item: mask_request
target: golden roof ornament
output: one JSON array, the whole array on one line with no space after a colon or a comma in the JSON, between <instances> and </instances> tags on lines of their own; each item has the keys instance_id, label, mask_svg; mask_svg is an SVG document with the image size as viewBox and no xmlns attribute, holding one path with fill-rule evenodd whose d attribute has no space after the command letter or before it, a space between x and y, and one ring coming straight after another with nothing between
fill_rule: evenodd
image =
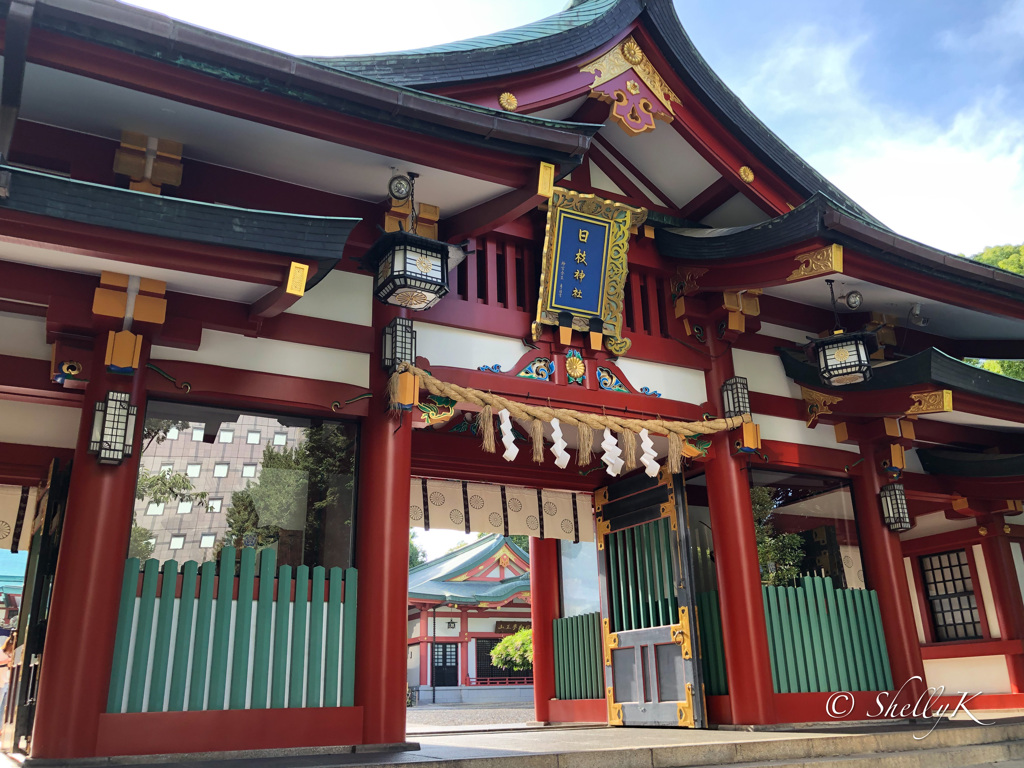
<instances>
[{"instance_id":1,"label":"golden roof ornament","mask_svg":"<svg viewBox=\"0 0 1024 768\"><path fill-rule=\"evenodd\" d=\"M500 107L505 111L514 112L518 106L518 101L516 96L511 92L506 91L501 94L498 99Z\"/></svg>"}]
</instances>

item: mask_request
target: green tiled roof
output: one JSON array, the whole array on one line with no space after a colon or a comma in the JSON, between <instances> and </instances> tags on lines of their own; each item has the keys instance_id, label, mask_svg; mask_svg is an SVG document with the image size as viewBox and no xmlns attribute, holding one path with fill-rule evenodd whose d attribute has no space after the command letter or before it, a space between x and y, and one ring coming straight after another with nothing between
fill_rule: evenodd
<instances>
[{"instance_id":1,"label":"green tiled roof","mask_svg":"<svg viewBox=\"0 0 1024 768\"><path fill-rule=\"evenodd\" d=\"M530 588L530 577L528 573L499 581L452 581L482 564L506 546L515 554L528 562L528 554L509 539L497 534L492 534L438 558L411 569L409 573L409 598L460 604L476 604L482 602L499 602Z\"/></svg>"}]
</instances>

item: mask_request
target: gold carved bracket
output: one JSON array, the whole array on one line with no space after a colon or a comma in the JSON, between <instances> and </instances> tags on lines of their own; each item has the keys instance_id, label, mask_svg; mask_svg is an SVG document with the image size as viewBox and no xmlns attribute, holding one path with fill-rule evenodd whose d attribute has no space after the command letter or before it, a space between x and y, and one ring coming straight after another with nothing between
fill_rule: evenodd
<instances>
[{"instance_id":1,"label":"gold carved bracket","mask_svg":"<svg viewBox=\"0 0 1024 768\"><path fill-rule=\"evenodd\" d=\"M842 401L842 397L827 395L801 386L801 394L803 399L807 404L807 411L808 417L806 427L812 427L817 419L821 416L832 413L830 406L835 405Z\"/></svg>"},{"instance_id":2,"label":"gold carved bracket","mask_svg":"<svg viewBox=\"0 0 1024 768\"><path fill-rule=\"evenodd\" d=\"M787 277L787 281L801 280L807 278L823 275L843 272L843 246L838 244L831 245L806 253L798 255L794 258L801 264Z\"/></svg>"},{"instance_id":3,"label":"gold carved bracket","mask_svg":"<svg viewBox=\"0 0 1024 768\"><path fill-rule=\"evenodd\" d=\"M692 683L687 683L686 686L687 697L685 701L677 702L677 715L679 726L692 728L695 727L695 721L693 709L693 687Z\"/></svg>"},{"instance_id":4,"label":"gold carved bracket","mask_svg":"<svg viewBox=\"0 0 1024 768\"><path fill-rule=\"evenodd\" d=\"M953 411L952 391L944 389L936 391L923 393L911 393L910 397L914 400L914 404L904 413L908 415L948 412Z\"/></svg>"},{"instance_id":5,"label":"gold carved bracket","mask_svg":"<svg viewBox=\"0 0 1024 768\"><path fill-rule=\"evenodd\" d=\"M691 633L687 607L681 606L679 609L679 623L670 626L671 638L672 642L680 645L683 659L688 660L692 658L692 654Z\"/></svg>"},{"instance_id":6,"label":"gold carved bracket","mask_svg":"<svg viewBox=\"0 0 1024 768\"><path fill-rule=\"evenodd\" d=\"M605 537L610 534L610 521L597 516L596 521L596 535L599 550L603 550L605 546Z\"/></svg>"},{"instance_id":7,"label":"gold carved bracket","mask_svg":"<svg viewBox=\"0 0 1024 768\"><path fill-rule=\"evenodd\" d=\"M603 632L604 663L606 667L611 665L611 650L619 647L619 639L618 634L610 632L610 620L606 618L602 620Z\"/></svg>"},{"instance_id":8,"label":"gold carved bracket","mask_svg":"<svg viewBox=\"0 0 1024 768\"><path fill-rule=\"evenodd\" d=\"M610 686L606 688L606 697L608 713L608 724L612 726L623 726L622 705L614 702L614 689Z\"/></svg>"}]
</instances>

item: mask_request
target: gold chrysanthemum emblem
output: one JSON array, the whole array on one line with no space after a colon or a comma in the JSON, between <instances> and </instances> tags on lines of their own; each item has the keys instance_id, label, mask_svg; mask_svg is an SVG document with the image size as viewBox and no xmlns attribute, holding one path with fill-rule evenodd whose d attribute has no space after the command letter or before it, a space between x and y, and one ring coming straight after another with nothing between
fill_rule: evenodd
<instances>
[{"instance_id":1,"label":"gold chrysanthemum emblem","mask_svg":"<svg viewBox=\"0 0 1024 768\"><path fill-rule=\"evenodd\" d=\"M566 368L568 375L574 378L578 378L584 375L585 371L585 367L581 358L573 356L566 359Z\"/></svg>"},{"instance_id":2,"label":"gold chrysanthemum emblem","mask_svg":"<svg viewBox=\"0 0 1024 768\"><path fill-rule=\"evenodd\" d=\"M644 59L644 54L641 48L634 40L630 39L625 42L622 46L622 53L625 60L632 65L640 64Z\"/></svg>"},{"instance_id":3,"label":"gold chrysanthemum emblem","mask_svg":"<svg viewBox=\"0 0 1024 768\"><path fill-rule=\"evenodd\" d=\"M841 363L845 362L849 359L850 355L848 350L844 348L840 348L835 351L834 356L835 360Z\"/></svg>"},{"instance_id":4,"label":"gold chrysanthemum emblem","mask_svg":"<svg viewBox=\"0 0 1024 768\"><path fill-rule=\"evenodd\" d=\"M755 179L755 175L751 168L747 166L742 166L738 172L741 180L748 184L752 183Z\"/></svg>"},{"instance_id":5,"label":"gold chrysanthemum emblem","mask_svg":"<svg viewBox=\"0 0 1024 768\"><path fill-rule=\"evenodd\" d=\"M518 106L518 101L515 95L510 92L504 92L498 97L499 104L504 111L514 112Z\"/></svg>"},{"instance_id":6,"label":"gold chrysanthemum emblem","mask_svg":"<svg viewBox=\"0 0 1024 768\"><path fill-rule=\"evenodd\" d=\"M419 291L403 291L394 295L394 303L400 306L410 307L426 303L428 299L427 295Z\"/></svg>"},{"instance_id":7,"label":"gold chrysanthemum emblem","mask_svg":"<svg viewBox=\"0 0 1024 768\"><path fill-rule=\"evenodd\" d=\"M420 255L416 260L415 264L418 270L423 273L429 273L432 269L432 262L426 255Z\"/></svg>"}]
</instances>

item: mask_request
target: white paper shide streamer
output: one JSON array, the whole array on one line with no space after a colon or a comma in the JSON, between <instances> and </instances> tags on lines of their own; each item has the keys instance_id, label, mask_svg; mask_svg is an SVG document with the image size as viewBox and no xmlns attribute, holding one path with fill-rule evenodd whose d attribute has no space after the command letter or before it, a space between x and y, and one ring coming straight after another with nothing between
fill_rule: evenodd
<instances>
[{"instance_id":1,"label":"white paper shide streamer","mask_svg":"<svg viewBox=\"0 0 1024 768\"><path fill-rule=\"evenodd\" d=\"M660 466L657 461L657 454L653 449L653 441L651 440L647 429L643 429L639 432L643 454L640 458L640 462L645 466L645 472L649 477L654 478L659 474Z\"/></svg>"},{"instance_id":2,"label":"white paper shide streamer","mask_svg":"<svg viewBox=\"0 0 1024 768\"><path fill-rule=\"evenodd\" d=\"M553 444L550 450L555 457L555 463L560 469L564 469L567 465L570 459L570 455L565 449L567 444L563 437L558 419L554 417L550 422L553 429L552 434Z\"/></svg>"},{"instance_id":3,"label":"white paper shide streamer","mask_svg":"<svg viewBox=\"0 0 1024 768\"><path fill-rule=\"evenodd\" d=\"M604 430L604 439L601 445L604 452L601 461L606 464L608 474L614 477L618 475L624 465L624 461L620 458L622 451L618 446L617 440L607 427Z\"/></svg>"},{"instance_id":4,"label":"white paper shide streamer","mask_svg":"<svg viewBox=\"0 0 1024 768\"><path fill-rule=\"evenodd\" d=\"M506 449L502 457L509 462L514 461L520 451L515 444L510 417L510 412L506 409L502 409L498 413L500 423L501 439Z\"/></svg>"}]
</instances>

